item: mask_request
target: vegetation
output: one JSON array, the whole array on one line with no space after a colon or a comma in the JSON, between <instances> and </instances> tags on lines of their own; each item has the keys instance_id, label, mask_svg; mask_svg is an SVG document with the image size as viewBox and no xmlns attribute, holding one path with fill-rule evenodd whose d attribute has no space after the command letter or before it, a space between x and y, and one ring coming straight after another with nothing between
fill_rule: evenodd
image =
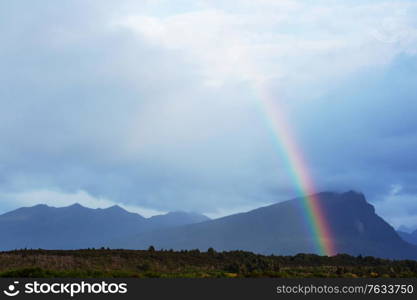
<instances>
[{"instance_id":1,"label":"vegetation","mask_svg":"<svg viewBox=\"0 0 417 300\"><path fill-rule=\"evenodd\" d=\"M407 260L397 261L360 256L356 257L342 254L332 257L321 256L310 254L300 254L293 256L265 256L243 251L218 252L211 248L206 253L198 250L181 251L165 250L156 251L152 246L147 250L119 250L103 249L67 250L30 250L26 249L4 252L0 252L0 277L69 277L92 278L102 277L175 278L240 277L371 277L417 277L417 261Z\"/></svg>"}]
</instances>

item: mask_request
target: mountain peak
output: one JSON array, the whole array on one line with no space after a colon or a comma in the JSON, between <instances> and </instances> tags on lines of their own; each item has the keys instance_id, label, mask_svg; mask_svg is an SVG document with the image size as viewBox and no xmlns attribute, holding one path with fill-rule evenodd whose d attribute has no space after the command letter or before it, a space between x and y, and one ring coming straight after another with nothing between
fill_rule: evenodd
<instances>
[{"instance_id":1,"label":"mountain peak","mask_svg":"<svg viewBox=\"0 0 417 300\"><path fill-rule=\"evenodd\" d=\"M67 206L67 208L78 208L76 209L81 208L87 208L83 206L77 202L71 205Z\"/></svg>"},{"instance_id":2,"label":"mountain peak","mask_svg":"<svg viewBox=\"0 0 417 300\"><path fill-rule=\"evenodd\" d=\"M314 195L322 204L326 206L331 205L329 206L339 205L358 208L360 207L363 209L370 209L374 212L374 209L372 205L368 203L363 193L352 190L346 192L340 193L327 191L318 193Z\"/></svg>"},{"instance_id":3,"label":"mountain peak","mask_svg":"<svg viewBox=\"0 0 417 300\"><path fill-rule=\"evenodd\" d=\"M366 201L365 197L363 193L352 190L345 192L341 194L344 197L348 197L353 199L357 199L364 200Z\"/></svg>"},{"instance_id":4,"label":"mountain peak","mask_svg":"<svg viewBox=\"0 0 417 300\"><path fill-rule=\"evenodd\" d=\"M125 209L118 205L114 205L112 206L111 206L105 209L106 210L113 211L117 211L128 212Z\"/></svg>"},{"instance_id":5,"label":"mountain peak","mask_svg":"<svg viewBox=\"0 0 417 300\"><path fill-rule=\"evenodd\" d=\"M174 211L161 215L152 216L149 220L154 224L169 226L180 226L194 223L198 223L210 220L211 219L202 214L186 212L182 211Z\"/></svg>"},{"instance_id":6,"label":"mountain peak","mask_svg":"<svg viewBox=\"0 0 417 300\"><path fill-rule=\"evenodd\" d=\"M365 197L363 193L355 191L356 190L348 190L350 191L340 193L331 191L325 191L317 193L316 196L324 198L330 198L328 197L337 198L345 198L365 200Z\"/></svg>"},{"instance_id":7,"label":"mountain peak","mask_svg":"<svg viewBox=\"0 0 417 300\"><path fill-rule=\"evenodd\" d=\"M49 208L51 207L45 204L38 204L36 205L35 205L31 207L27 207L27 208L38 209L42 209Z\"/></svg>"},{"instance_id":8,"label":"mountain peak","mask_svg":"<svg viewBox=\"0 0 417 300\"><path fill-rule=\"evenodd\" d=\"M331 211L335 209L342 211L346 211L348 210L357 214L366 214L369 216L374 214L375 210L374 206L367 201L363 193L352 190L345 192L341 193L329 192L325 192L317 194L317 197L323 206L324 209Z\"/></svg>"}]
</instances>

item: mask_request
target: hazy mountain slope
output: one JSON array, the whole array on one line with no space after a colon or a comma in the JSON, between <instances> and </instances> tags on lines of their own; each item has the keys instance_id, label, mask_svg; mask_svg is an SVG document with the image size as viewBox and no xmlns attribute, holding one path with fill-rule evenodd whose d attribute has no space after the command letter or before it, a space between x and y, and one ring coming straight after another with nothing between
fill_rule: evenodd
<instances>
[{"instance_id":1,"label":"hazy mountain slope","mask_svg":"<svg viewBox=\"0 0 417 300\"><path fill-rule=\"evenodd\" d=\"M145 248L151 245L161 248L188 249L199 248L204 250L210 247L220 250L228 250L239 249L268 254L293 254L301 252L315 253L314 238L307 229L304 215L305 211L300 204L300 198L257 209L246 213L238 214L206 222L165 230L160 230L127 239L116 246L128 248ZM369 255L394 258L417 258L417 248L403 241L391 226L376 214L373 206L367 203L363 195L355 192L342 193L324 193L318 194L320 201L331 229L334 243L338 252L356 255Z\"/></svg>"},{"instance_id":2,"label":"hazy mountain slope","mask_svg":"<svg viewBox=\"0 0 417 300\"><path fill-rule=\"evenodd\" d=\"M210 220L207 216L200 214L177 211L175 212L170 212L166 214L153 216L148 219L149 226L152 226L156 228L163 227L171 227L184 225L198 223Z\"/></svg>"},{"instance_id":3,"label":"hazy mountain slope","mask_svg":"<svg viewBox=\"0 0 417 300\"><path fill-rule=\"evenodd\" d=\"M417 245L417 230L411 233L401 231L397 231L397 232L402 239L407 242L412 244Z\"/></svg>"}]
</instances>

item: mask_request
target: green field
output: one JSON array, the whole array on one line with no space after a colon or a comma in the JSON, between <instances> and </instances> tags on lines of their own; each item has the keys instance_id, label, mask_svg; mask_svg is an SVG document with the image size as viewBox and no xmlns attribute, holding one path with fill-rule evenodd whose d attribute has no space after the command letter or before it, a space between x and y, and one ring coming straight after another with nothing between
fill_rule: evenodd
<instances>
[{"instance_id":1,"label":"green field","mask_svg":"<svg viewBox=\"0 0 417 300\"><path fill-rule=\"evenodd\" d=\"M148 250L121 250L99 249L73 250L19 250L4 252L0 252L0 277L74 277L87 278L108 277L167 278L217 278L226 277L230 278L241 277L284 277L288 278L321 277L417 277L417 261L406 260L396 261L367 257L343 255L329 257L307 254L300 254L293 256L264 256L242 251L217 252L210 248L206 253L198 250L181 251L163 250L157 251L152 248Z\"/></svg>"}]
</instances>

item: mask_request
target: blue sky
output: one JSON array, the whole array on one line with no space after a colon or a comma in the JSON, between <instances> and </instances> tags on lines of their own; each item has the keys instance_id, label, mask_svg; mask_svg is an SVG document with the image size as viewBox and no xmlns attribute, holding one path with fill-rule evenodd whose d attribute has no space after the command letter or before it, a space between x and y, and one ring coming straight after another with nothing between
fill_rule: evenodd
<instances>
[{"instance_id":1,"label":"blue sky","mask_svg":"<svg viewBox=\"0 0 417 300\"><path fill-rule=\"evenodd\" d=\"M116 203L145 215L174 210L196 211L217 216L249 209L297 196L284 159L274 145L276 137L268 128L266 116L259 111L259 89L275 96L277 105L285 111L298 143L304 152L318 189L340 191L355 189L364 193L380 214L396 226L417 227L417 120L417 3L413 1L344 1L246 0L226 1L169 1L159 0L137 1L16 1L0 3L0 106L0 202L0 212L41 202L57 206L78 202L91 207L105 207Z\"/></svg>"}]
</instances>

